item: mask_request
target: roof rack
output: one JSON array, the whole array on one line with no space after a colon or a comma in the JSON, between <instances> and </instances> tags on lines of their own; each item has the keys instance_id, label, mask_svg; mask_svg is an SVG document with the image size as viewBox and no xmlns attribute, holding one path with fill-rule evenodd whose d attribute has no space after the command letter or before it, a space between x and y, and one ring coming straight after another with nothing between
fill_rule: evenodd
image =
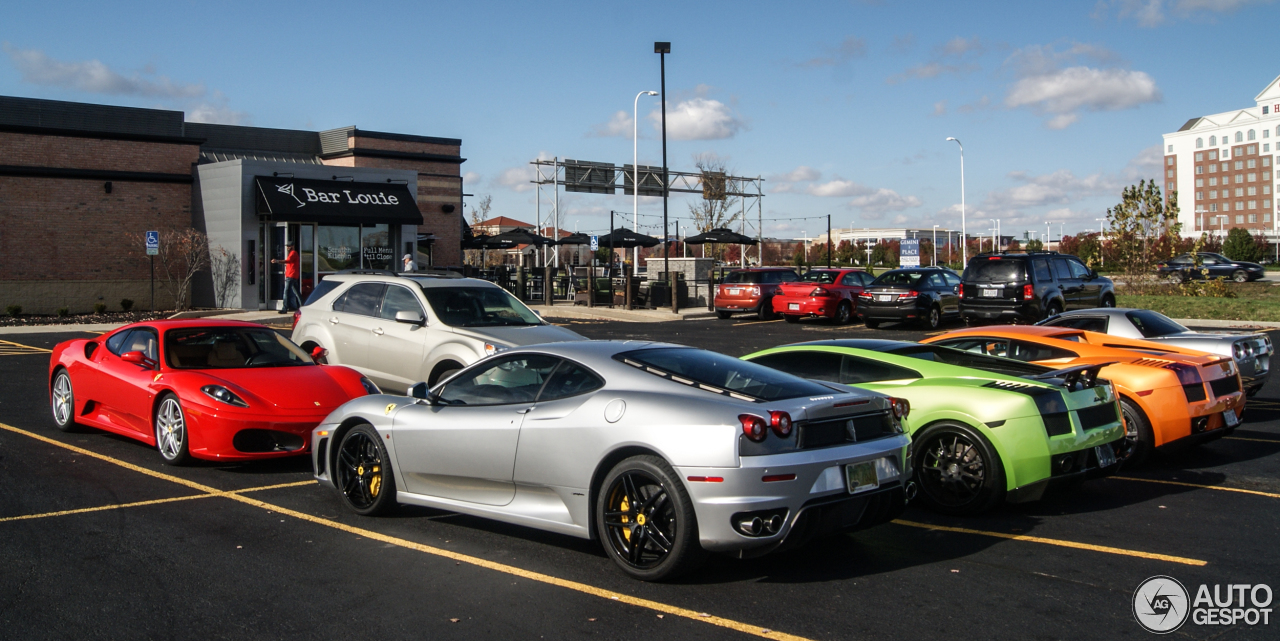
<instances>
[{"instance_id":1,"label":"roof rack","mask_svg":"<svg viewBox=\"0 0 1280 641\"><path fill-rule=\"evenodd\" d=\"M465 278L464 275L446 268L424 268L411 272L402 272L398 275L404 277L420 277L443 278Z\"/></svg>"},{"instance_id":2,"label":"roof rack","mask_svg":"<svg viewBox=\"0 0 1280 641\"><path fill-rule=\"evenodd\" d=\"M334 272L337 274L373 275L396 277L396 273L389 270L367 269L347 269Z\"/></svg>"},{"instance_id":3,"label":"roof rack","mask_svg":"<svg viewBox=\"0 0 1280 641\"><path fill-rule=\"evenodd\" d=\"M1058 255L1059 251L1041 250L1002 250L998 251L993 251L983 252L974 256L1017 255Z\"/></svg>"}]
</instances>

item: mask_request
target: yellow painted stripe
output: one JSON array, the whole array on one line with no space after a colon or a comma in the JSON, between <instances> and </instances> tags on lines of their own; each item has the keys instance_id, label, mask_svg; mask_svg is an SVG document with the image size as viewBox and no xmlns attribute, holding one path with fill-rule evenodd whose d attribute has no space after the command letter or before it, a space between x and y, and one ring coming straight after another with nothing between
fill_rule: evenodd
<instances>
[{"instance_id":1,"label":"yellow painted stripe","mask_svg":"<svg viewBox=\"0 0 1280 641\"><path fill-rule=\"evenodd\" d=\"M896 519L891 523L925 529L993 537L1090 551L1170 562L1195 566L1204 566L1208 562L1200 560L1180 557L1070 541L1033 536L937 525Z\"/></svg>"},{"instance_id":2,"label":"yellow painted stripe","mask_svg":"<svg viewBox=\"0 0 1280 641\"><path fill-rule=\"evenodd\" d=\"M758 324L764 324L771 323L782 322L786 319L775 319L777 320L763 321L752 321L735 323L733 326L753 325Z\"/></svg>"},{"instance_id":3,"label":"yellow painted stripe","mask_svg":"<svg viewBox=\"0 0 1280 641\"><path fill-rule=\"evenodd\" d=\"M228 495L307 485L314 485L316 481L303 481L301 482L287 483L236 490L226 492L208 493L120 504L116 504L43 513L0 518L0 523L7 522L64 516L127 508L147 506L198 499L217 497L224 497Z\"/></svg>"},{"instance_id":4,"label":"yellow painted stripe","mask_svg":"<svg viewBox=\"0 0 1280 641\"><path fill-rule=\"evenodd\" d=\"M1112 476L1111 479L1144 482L1189 487L1254 495L1272 498L1280 498L1280 494L1248 489L1222 486L1199 484L1176 481L1128 477Z\"/></svg>"},{"instance_id":5,"label":"yellow painted stripe","mask_svg":"<svg viewBox=\"0 0 1280 641\"><path fill-rule=\"evenodd\" d=\"M22 344L4 340L0 340L0 349L6 349L12 353L51 353L51 350Z\"/></svg>"},{"instance_id":6,"label":"yellow painted stripe","mask_svg":"<svg viewBox=\"0 0 1280 641\"><path fill-rule=\"evenodd\" d=\"M1231 436L1221 437L1225 440L1235 440L1267 443L1280 444L1280 439L1265 439Z\"/></svg>"},{"instance_id":7,"label":"yellow painted stripe","mask_svg":"<svg viewBox=\"0 0 1280 641\"><path fill-rule=\"evenodd\" d=\"M248 490L225 492L163 473L153 471L107 456L90 452L19 428L0 423L0 429L28 436L47 443L109 462L140 473L199 489L210 495L219 496L277 513L378 541L531 580L622 603L746 633L757 637L782 641L810 641L805 638L701 612L625 594L520 568L446 550L356 527L263 502L240 494Z\"/></svg>"}]
</instances>

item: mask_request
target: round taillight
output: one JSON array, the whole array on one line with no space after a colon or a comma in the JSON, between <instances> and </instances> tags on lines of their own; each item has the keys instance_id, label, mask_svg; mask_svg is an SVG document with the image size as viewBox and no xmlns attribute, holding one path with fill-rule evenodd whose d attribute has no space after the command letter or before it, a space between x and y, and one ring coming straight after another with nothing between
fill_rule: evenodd
<instances>
[{"instance_id":1,"label":"round taillight","mask_svg":"<svg viewBox=\"0 0 1280 641\"><path fill-rule=\"evenodd\" d=\"M900 420L906 418L910 412L910 404L908 400L903 398L891 397L890 399L891 409L895 417Z\"/></svg>"},{"instance_id":2,"label":"round taillight","mask_svg":"<svg viewBox=\"0 0 1280 641\"><path fill-rule=\"evenodd\" d=\"M781 411L770 411L770 426L776 435L780 437L785 438L789 436L792 430L792 423L791 418L787 412Z\"/></svg>"},{"instance_id":3,"label":"round taillight","mask_svg":"<svg viewBox=\"0 0 1280 641\"><path fill-rule=\"evenodd\" d=\"M743 414L738 417L742 427L743 434L750 440L754 442L762 442L767 435L768 428L764 419L758 416L747 414Z\"/></svg>"}]
</instances>

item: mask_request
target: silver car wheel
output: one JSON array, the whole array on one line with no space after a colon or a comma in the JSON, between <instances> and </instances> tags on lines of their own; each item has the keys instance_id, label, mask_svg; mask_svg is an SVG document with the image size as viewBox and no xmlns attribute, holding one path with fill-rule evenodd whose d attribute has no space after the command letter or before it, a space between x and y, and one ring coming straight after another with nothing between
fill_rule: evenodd
<instances>
[{"instance_id":1,"label":"silver car wheel","mask_svg":"<svg viewBox=\"0 0 1280 641\"><path fill-rule=\"evenodd\" d=\"M71 382L67 371L61 371L55 379L51 396L52 411L56 423L60 429L67 430L73 426L74 398Z\"/></svg>"},{"instance_id":2,"label":"silver car wheel","mask_svg":"<svg viewBox=\"0 0 1280 641\"><path fill-rule=\"evenodd\" d=\"M155 423L157 448L165 462L175 464L184 463L188 459L187 444L187 432L184 413L177 398L171 395L163 400L156 413Z\"/></svg>"}]
</instances>

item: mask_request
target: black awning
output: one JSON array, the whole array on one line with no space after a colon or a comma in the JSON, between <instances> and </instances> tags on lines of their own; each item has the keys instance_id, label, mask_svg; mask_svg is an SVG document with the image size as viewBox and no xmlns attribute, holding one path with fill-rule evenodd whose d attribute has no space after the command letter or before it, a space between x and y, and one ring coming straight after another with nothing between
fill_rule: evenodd
<instances>
[{"instance_id":1,"label":"black awning","mask_svg":"<svg viewBox=\"0 0 1280 641\"><path fill-rule=\"evenodd\" d=\"M274 221L311 222L323 224L373 224L420 225L424 222L414 196L405 184L334 181L256 176L258 214L270 216Z\"/></svg>"}]
</instances>

